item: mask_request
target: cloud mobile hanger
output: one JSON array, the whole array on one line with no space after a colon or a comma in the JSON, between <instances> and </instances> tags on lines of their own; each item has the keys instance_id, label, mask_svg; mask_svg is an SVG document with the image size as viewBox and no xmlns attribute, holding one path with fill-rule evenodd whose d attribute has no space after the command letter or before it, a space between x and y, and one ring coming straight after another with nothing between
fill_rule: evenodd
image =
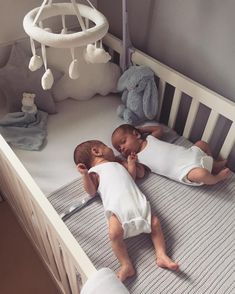
<instances>
[{"instance_id":1,"label":"cloud mobile hanger","mask_svg":"<svg viewBox=\"0 0 235 294\"><path fill-rule=\"evenodd\" d=\"M71 0L71 3L52 3L52 0L44 0L41 6L34 9L27 13L24 18L23 23L24 30L30 37L30 42L33 56L30 61L29 66L30 70L34 71L40 68L44 63L45 72L42 78L41 83L44 90L50 89L52 87L54 80L51 70L47 67L46 46L58 48L67 48L71 51L72 61L69 67L69 75L71 79L77 79L79 76L79 66L78 61L75 57L75 47L87 46L84 56L86 61L89 63L105 63L109 61L111 57L103 48L101 40L108 31L109 26L107 20L104 15L99 12L92 4L89 0L87 0L90 6L76 3L76 0ZM60 34L51 32L53 31L49 28L43 28L43 22L44 20L56 16L61 16L63 29ZM68 32L65 22L65 16L69 15L73 15L77 16L78 21L81 31L77 32ZM42 59L36 52L34 40L41 44ZM84 22L83 17L87 20L86 24L91 21L95 24L90 29Z\"/></svg>"}]
</instances>

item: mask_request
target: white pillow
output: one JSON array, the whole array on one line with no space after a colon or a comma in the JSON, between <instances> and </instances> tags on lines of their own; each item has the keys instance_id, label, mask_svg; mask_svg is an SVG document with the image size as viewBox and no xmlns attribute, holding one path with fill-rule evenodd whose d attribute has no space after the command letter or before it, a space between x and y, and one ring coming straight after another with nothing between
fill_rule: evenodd
<instances>
[{"instance_id":1,"label":"white pillow","mask_svg":"<svg viewBox=\"0 0 235 294\"><path fill-rule=\"evenodd\" d=\"M119 79L121 72L119 67L115 64L110 62L101 64L88 64L84 59L83 54L86 47L80 47L75 49L75 57L78 61L80 77L74 80L69 77L69 66L72 60L70 49L63 49L53 48L49 47L51 48L47 48L47 56L49 67L52 65L58 69L64 71L65 75L56 84L53 88L53 93L55 101L60 101L65 99L69 97L79 100L86 100L92 97L97 94L106 95L111 92L117 92L116 88L118 79Z\"/></svg>"}]
</instances>

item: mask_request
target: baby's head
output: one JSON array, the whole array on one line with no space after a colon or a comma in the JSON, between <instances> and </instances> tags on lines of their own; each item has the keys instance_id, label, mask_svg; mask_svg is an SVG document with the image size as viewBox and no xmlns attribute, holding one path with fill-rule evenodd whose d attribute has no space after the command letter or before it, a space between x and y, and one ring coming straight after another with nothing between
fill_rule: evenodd
<instances>
[{"instance_id":1,"label":"baby's head","mask_svg":"<svg viewBox=\"0 0 235 294\"><path fill-rule=\"evenodd\" d=\"M102 142L97 140L89 140L77 145L74 151L74 161L77 166L80 163L85 164L88 170L89 169L94 165L94 159L98 157L101 157L111 161L115 159L114 154L112 149L107 146Z\"/></svg>"},{"instance_id":2,"label":"baby's head","mask_svg":"<svg viewBox=\"0 0 235 294\"><path fill-rule=\"evenodd\" d=\"M133 126L128 124L125 124L121 125L115 129L112 135L112 143L115 149L121 153L122 155L126 157L132 153L132 152L137 153L141 150L140 149L143 139L142 141L142 136L139 130Z\"/></svg>"}]
</instances>

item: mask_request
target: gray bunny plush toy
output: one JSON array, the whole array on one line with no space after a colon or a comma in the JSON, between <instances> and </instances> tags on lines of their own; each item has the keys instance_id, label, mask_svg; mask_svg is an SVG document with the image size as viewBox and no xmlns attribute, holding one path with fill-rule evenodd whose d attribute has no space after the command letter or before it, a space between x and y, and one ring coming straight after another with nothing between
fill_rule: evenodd
<instances>
[{"instance_id":1,"label":"gray bunny plush toy","mask_svg":"<svg viewBox=\"0 0 235 294\"><path fill-rule=\"evenodd\" d=\"M154 79L154 72L150 68L140 65L142 66L132 66L123 73L118 82L117 89L121 93L123 91L121 99L123 103L119 105L117 109L117 114L122 118L128 123L133 125L137 125L145 121L154 119L157 113L158 107L158 93L156 85Z\"/></svg>"}]
</instances>

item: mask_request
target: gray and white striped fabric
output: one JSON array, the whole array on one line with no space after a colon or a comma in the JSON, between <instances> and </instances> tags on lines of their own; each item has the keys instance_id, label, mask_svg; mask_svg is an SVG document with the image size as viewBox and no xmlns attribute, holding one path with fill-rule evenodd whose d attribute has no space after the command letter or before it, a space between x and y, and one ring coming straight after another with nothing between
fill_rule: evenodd
<instances>
[{"instance_id":1,"label":"gray and white striped fabric","mask_svg":"<svg viewBox=\"0 0 235 294\"><path fill-rule=\"evenodd\" d=\"M127 280L125 284L132 294L168 293L215 294L235 293L235 277L234 270L235 266L234 247L234 222L235 210L234 206L235 184L235 176L233 175L224 181L214 186L208 186L192 187L184 185L151 173L147 178L138 182L139 186L151 203L152 210L160 219L166 242L168 255L180 264L180 269L178 273L157 267L152 243L149 235L144 234L126 240L128 251L137 271L136 276ZM72 216L65 222L68 227L97 269L107 266L117 272L119 265L112 251L108 237L108 231L100 198L96 197L94 201ZM83 191L82 180L78 179L54 192L48 198L59 214L65 211L72 205L77 203L78 199L86 195ZM175 143L187 146L191 144L182 137Z\"/></svg>"}]
</instances>

